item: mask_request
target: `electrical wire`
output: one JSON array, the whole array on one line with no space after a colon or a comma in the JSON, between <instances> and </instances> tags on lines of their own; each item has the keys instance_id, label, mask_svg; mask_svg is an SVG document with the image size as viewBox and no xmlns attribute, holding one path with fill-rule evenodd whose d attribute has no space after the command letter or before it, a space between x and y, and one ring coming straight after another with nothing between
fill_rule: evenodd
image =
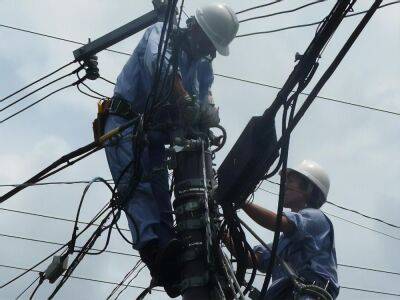
<instances>
[{"instance_id":1,"label":"electrical wire","mask_svg":"<svg viewBox=\"0 0 400 300\"><path fill-rule=\"evenodd\" d=\"M38 186L57 185L64 185L83 184L87 184L91 181L89 180L82 180L78 181L63 181L45 182L41 182L29 184L22 184L24 183L18 184L0 184L0 187L11 187L24 186L28 187ZM110 179L105 180L111 184L113 184L113 181L114 180Z\"/></svg>"},{"instance_id":2,"label":"electrical wire","mask_svg":"<svg viewBox=\"0 0 400 300\"><path fill-rule=\"evenodd\" d=\"M0 237L16 239L28 241L38 243L46 244L56 246L61 246L66 245L63 243L56 242L45 240L37 239L20 236L16 235L12 235L0 233ZM116 251L108 250L103 251L106 253L113 254L121 256L135 257L140 258L140 256L134 254ZM81 249L84 247L80 246L75 246L76 249ZM95 251L101 251L100 249L94 248L92 249Z\"/></svg>"},{"instance_id":3,"label":"electrical wire","mask_svg":"<svg viewBox=\"0 0 400 300\"><path fill-rule=\"evenodd\" d=\"M239 23L241 23L253 20L270 17L278 15L285 14L297 11L305 8L309 6L314 6L312 5L318 4L322 2L324 2L327 0L318 0L292 9L281 11L269 14L258 16L247 18L239 21Z\"/></svg>"},{"instance_id":4,"label":"electrical wire","mask_svg":"<svg viewBox=\"0 0 400 300\"><path fill-rule=\"evenodd\" d=\"M107 297L106 300L108 300L114 295L121 285L121 284L125 283L125 282L133 273L142 262L140 259L134 266L124 277L121 282L116 285L116 286L112 291Z\"/></svg>"},{"instance_id":5,"label":"electrical wire","mask_svg":"<svg viewBox=\"0 0 400 300\"><path fill-rule=\"evenodd\" d=\"M322 210L325 214L333 217L336 218L340 219L344 221L360 227L376 233L389 237L393 239L398 240L400 241L400 238L377 230L371 228L360 224L349 220L345 218L329 213L324 210ZM259 188L259 190L269 193L269 194L278 195L277 193L266 190L262 188Z\"/></svg>"},{"instance_id":6,"label":"electrical wire","mask_svg":"<svg viewBox=\"0 0 400 300\"><path fill-rule=\"evenodd\" d=\"M379 218L369 216L365 214L352 209L347 208L336 204L330 201L327 201L325 202L335 207L357 214L365 218L373 220L384 224L395 228L400 228L400 226L387 222Z\"/></svg>"},{"instance_id":7,"label":"electrical wire","mask_svg":"<svg viewBox=\"0 0 400 300\"><path fill-rule=\"evenodd\" d=\"M0 284L0 289L5 287L9 285L25 275L31 270L32 270L46 261L51 257L62 250L68 246L68 243L66 243L51 253L46 257L37 263L32 266L31 268L27 269L22 273L16 276L9 280L5 283L1 285ZM92 220L93 224L104 212L104 210L107 206L107 205L102 208ZM78 235L79 236L85 232L90 226L90 224L89 223L83 230L82 229Z\"/></svg>"},{"instance_id":8,"label":"electrical wire","mask_svg":"<svg viewBox=\"0 0 400 300\"><path fill-rule=\"evenodd\" d=\"M385 295L391 296L395 296L400 297L400 294L396 293L383 292L383 291L370 290L358 288L351 287L345 286L340 286L341 289L344 289L357 291L369 293Z\"/></svg>"},{"instance_id":9,"label":"electrical wire","mask_svg":"<svg viewBox=\"0 0 400 300\"><path fill-rule=\"evenodd\" d=\"M276 0L278 1L274 1L264 4L252 7L236 12L236 15L240 14L253 10L269 6L277 3L282 2L282 0Z\"/></svg>"},{"instance_id":10,"label":"electrical wire","mask_svg":"<svg viewBox=\"0 0 400 300\"><path fill-rule=\"evenodd\" d=\"M331 216L335 218L339 219L346 222L357 226L368 230L385 236L396 240L400 241L400 238L374 229L369 227L355 222L339 216L327 212L323 210L323 211L326 215Z\"/></svg>"},{"instance_id":11,"label":"electrical wire","mask_svg":"<svg viewBox=\"0 0 400 300\"><path fill-rule=\"evenodd\" d=\"M351 102L341 100L328 97L318 96L316 98L325 100L339 103L356 107L374 111L400 116L400 113L376 107L363 105ZM251 84L267 87L279 90L282 88L280 87L265 83L259 82L222 74L214 73L214 76L225 78ZM34 33L41 36L50 38L54 38L62 41L76 43L74 44L86 45L83 43L77 42L44 34L38 33ZM27 30L6 25L0 24L0 27L4 27L13 29L29 33L33 33L33 32ZM380 6L380 8L395 4L400 3L400 0L385 4ZM115 85L115 83L101 76L99 78L111 84ZM119 51L112 51L120 54L129 56L132 54ZM305 26L317 25L321 23L321 21L310 23ZM364 11L353 14L348 15L350 16L357 15L366 12ZM302 92L301 94L307 96L310 94ZM297 26L289 28L297 28ZM304 27L302 24L300 27Z\"/></svg>"},{"instance_id":12,"label":"electrical wire","mask_svg":"<svg viewBox=\"0 0 400 300\"><path fill-rule=\"evenodd\" d=\"M63 38L56 36L42 33L17 27L3 24L0 24L0 27L6 28L18 31L32 34L40 36L58 40L75 44L82 45L86 45L86 43L84 43L76 41L69 39ZM119 54L128 55L130 56L131 54L124 52L111 49L105 49L105 51L106 51Z\"/></svg>"},{"instance_id":13,"label":"electrical wire","mask_svg":"<svg viewBox=\"0 0 400 300\"><path fill-rule=\"evenodd\" d=\"M78 72L83 68L81 67L79 67L73 71L58 78L53 80L46 84L38 88L24 96L16 100L11 103L0 109L0 112L2 112L7 109L25 99L29 96L39 91L52 84L61 80L74 74Z\"/></svg>"},{"instance_id":14,"label":"electrical wire","mask_svg":"<svg viewBox=\"0 0 400 300\"><path fill-rule=\"evenodd\" d=\"M40 277L36 277L38 278L35 278L33 282L32 282L17 296L15 300L16 300L20 299L33 284L40 279Z\"/></svg>"},{"instance_id":15,"label":"electrical wire","mask_svg":"<svg viewBox=\"0 0 400 300\"><path fill-rule=\"evenodd\" d=\"M113 300L117 300L120 296L127 288L132 282L133 280L137 278L137 277L146 266L144 266L140 268L135 276L132 277L125 286L118 294L116 298Z\"/></svg>"},{"instance_id":16,"label":"electrical wire","mask_svg":"<svg viewBox=\"0 0 400 300\"><path fill-rule=\"evenodd\" d=\"M377 272L379 273L383 273L395 275L400 275L400 273L398 272L384 270L373 268L369 268L351 265L338 263L338 266L357 269ZM57 243L45 240L40 240L29 238L13 235L0 234L0 236L5 237L31 241L34 242L49 244L54 245L62 245L61 243ZM13 210L10 209L0 208L0 210L8 211L26 214L36 216L59 220L74 223L75 221L71 219L58 218L45 215L42 215ZM106 251L107 253L120 255L131 256L140 258L140 256L126 253L111 251ZM324 213L341 219L345 221L350 222L349 220L324 212ZM372 229L363 226L353 222L354 225L361 226L370 230ZM81 224L89 224L84 222L78 222ZM265 276L262 274L257 274L257 276ZM125 231L129 231L129 229L121 229ZM97 224L93 224L93 226L98 226ZM279 194L273 193L277 196ZM389 236L393 238L395 237ZM259 189L262 190L262 188ZM377 232L380 233L382 232Z\"/></svg>"},{"instance_id":17,"label":"electrical wire","mask_svg":"<svg viewBox=\"0 0 400 300\"><path fill-rule=\"evenodd\" d=\"M112 80L109 80L101 76L99 78L106 82L110 83L110 84L115 86L116 83L111 81Z\"/></svg>"},{"instance_id":18,"label":"electrical wire","mask_svg":"<svg viewBox=\"0 0 400 300\"><path fill-rule=\"evenodd\" d=\"M395 228L400 228L400 226L388 222L380 218L370 216L355 210L354 209L350 209L340 205L334 203L330 201L326 201L326 203L343 210L351 212L359 215L365 218L376 221ZM265 189L260 187L259 189L267 193L274 195L279 195L279 194ZM274 183L276 182L268 181L275 184L280 185L279 183Z\"/></svg>"},{"instance_id":19,"label":"electrical wire","mask_svg":"<svg viewBox=\"0 0 400 300\"><path fill-rule=\"evenodd\" d=\"M115 282L97 279L79 276L72 276L71 274L70 278L87 281L101 283L107 284L114 285L118 284L118 282ZM20 267L2 264L0 264L0 267L9 269L20 270L31 272L40 273L41 271L33 269L29 269ZM144 290L148 288L140 286L134 285L128 285L124 284L121 286L126 286L132 288L136 288ZM161 289L160 289L155 288L151 290L164 293L165 291ZM65 275L60 275L63 276Z\"/></svg>"},{"instance_id":20,"label":"electrical wire","mask_svg":"<svg viewBox=\"0 0 400 300\"><path fill-rule=\"evenodd\" d=\"M22 91L35 84L49 77L67 67L74 63L74 61L68 63L46 75L34 81L29 84L10 94L1 99L0 98L0 103L6 100ZM0 25L0 26L5 27L7 27L4 25Z\"/></svg>"},{"instance_id":21,"label":"electrical wire","mask_svg":"<svg viewBox=\"0 0 400 300\"><path fill-rule=\"evenodd\" d=\"M376 107L364 105L359 104L347 101L345 101L333 98L321 96L317 96L316 98L323 100L329 101L352 106L373 111L391 114L396 116L400 116L400 113ZM282 87L272 85L255 81L248 80L241 78L220 74L214 74L214 76L238 81L242 82L261 86L271 88L278 90L282 90ZM300 94L302 95L309 96L309 93L301 92Z\"/></svg>"},{"instance_id":22,"label":"electrical wire","mask_svg":"<svg viewBox=\"0 0 400 300\"><path fill-rule=\"evenodd\" d=\"M91 98L98 100L102 100L105 99L97 96L95 96L90 94L84 91L80 88L80 84L77 84L76 86L79 92Z\"/></svg>"},{"instance_id":23,"label":"electrical wire","mask_svg":"<svg viewBox=\"0 0 400 300\"><path fill-rule=\"evenodd\" d=\"M297 28L301 28L308 27L321 24L322 20L321 21L317 21L315 22L297 25L289 26L275 29L266 31L261 31L248 33L242 34L237 35L236 38L246 37L251 36L265 34L269 34L288 30ZM394 2L387 3L380 6L379 9L396 4L400 3L400 1L392 1ZM345 16L345 18L353 17L362 14L364 14L368 11L366 10L364 11L363 11L352 14Z\"/></svg>"},{"instance_id":24,"label":"electrical wire","mask_svg":"<svg viewBox=\"0 0 400 300\"><path fill-rule=\"evenodd\" d=\"M44 218L73 223L76 221L74 220L65 218L57 217L41 214L34 213L30 212L23 211L10 209L4 208L0 208L0 211L4 211L22 214L31 216ZM79 221L78 224L82 224L87 225L91 223L87 222ZM130 232L130 230L125 228L120 228L120 230L128 232ZM94 223L90 225L98 227L100 225L98 224Z\"/></svg>"},{"instance_id":25,"label":"electrical wire","mask_svg":"<svg viewBox=\"0 0 400 300\"><path fill-rule=\"evenodd\" d=\"M1 120L0 123L1 124L25 111L30 108L36 105L52 95L57 93L63 90L73 86L76 85L76 81L75 83L69 84L58 89L50 93L36 101L20 110Z\"/></svg>"}]
</instances>

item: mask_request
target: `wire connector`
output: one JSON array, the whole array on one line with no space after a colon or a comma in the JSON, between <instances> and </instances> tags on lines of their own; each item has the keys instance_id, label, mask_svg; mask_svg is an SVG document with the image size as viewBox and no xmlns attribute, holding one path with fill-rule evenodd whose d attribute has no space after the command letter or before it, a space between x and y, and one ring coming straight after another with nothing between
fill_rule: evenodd
<instances>
[{"instance_id":1,"label":"wire connector","mask_svg":"<svg viewBox=\"0 0 400 300\"><path fill-rule=\"evenodd\" d=\"M49 280L50 283L54 283L62 274L67 268L68 264L68 256L62 257L64 256L53 256L53 260L49 266L47 268L44 273L44 278Z\"/></svg>"},{"instance_id":2,"label":"wire connector","mask_svg":"<svg viewBox=\"0 0 400 300\"><path fill-rule=\"evenodd\" d=\"M99 78L100 77L98 65L98 57L95 55L92 56L85 60L83 62L84 68L85 66L86 75L85 77L90 80L95 80Z\"/></svg>"}]
</instances>

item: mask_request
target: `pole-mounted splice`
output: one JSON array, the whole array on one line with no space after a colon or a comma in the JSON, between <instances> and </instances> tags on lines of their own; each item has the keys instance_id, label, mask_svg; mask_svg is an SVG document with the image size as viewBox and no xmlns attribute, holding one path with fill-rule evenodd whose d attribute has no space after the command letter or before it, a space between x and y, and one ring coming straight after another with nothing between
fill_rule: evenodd
<instances>
[{"instance_id":1,"label":"pole-mounted splice","mask_svg":"<svg viewBox=\"0 0 400 300\"><path fill-rule=\"evenodd\" d=\"M170 148L170 156L169 165L174 171L175 193L174 208L176 216L177 229L178 235L184 244L184 251L181 257L181 282L180 286L182 293L184 299L212 299L210 291L213 261L213 256L211 252L212 244L211 219L214 211L214 206L208 195L215 188L215 184L212 167L212 155L210 150L204 147L205 142L200 138L196 140L180 140L180 144L174 146Z\"/></svg>"},{"instance_id":2,"label":"pole-mounted splice","mask_svg":"<svg viewBox=\"0 0 400 300\"><path fill-rule=\"evenodd\" d=\"M244 299L230 263L223 253L219 243L221 224L219 217L218 206L214 194L216 187L215 173L212 162L213 154L209 146L211 138L203 133L193 136L189 139L178 137L168 151L168 165L174 174L174 191L175 199L173 203L176 220L178 237L183 245L183 252L180 259L180 282L179 286L184 300L209 300Z\"/></svg>"}]
</instances>

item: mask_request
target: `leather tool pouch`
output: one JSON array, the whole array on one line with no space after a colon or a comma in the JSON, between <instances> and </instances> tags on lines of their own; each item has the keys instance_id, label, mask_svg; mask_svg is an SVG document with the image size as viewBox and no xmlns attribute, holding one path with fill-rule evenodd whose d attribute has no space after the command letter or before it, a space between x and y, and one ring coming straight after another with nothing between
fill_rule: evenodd
<instances>
[{"instance_id":1,"label":"leather tool pouch","mask_svg":"<svg viewBox=\"0 0 400 300\"><path fill-rule=\"evenodd\" d=\"M101 136L104 135L105 131L105 125L109 111L111 103L111 100L107 98L98 102L98 111L96 119L94 120L92 125L93 127L94 141L98 142Z\"/></svg>"}]
</instances>

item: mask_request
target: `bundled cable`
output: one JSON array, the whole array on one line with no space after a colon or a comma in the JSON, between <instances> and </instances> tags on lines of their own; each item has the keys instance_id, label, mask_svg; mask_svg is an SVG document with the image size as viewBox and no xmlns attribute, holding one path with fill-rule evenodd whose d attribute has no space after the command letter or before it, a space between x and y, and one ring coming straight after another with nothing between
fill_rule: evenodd
<instances>
[{"instance_id":1,"label":"bundled cable","mask_svg":"<svg viewBox=\"0 0 400 300\"><path fill-rule=\"evenodd\" d=\"M278 145L284 146L285 141L298 123L319 92L335 70L368 22L379 6L382 1L380 0L376 0L362 20L358 25L336 57L316 85L304 103L300 108L296 115L292 117L285 134L278 143ZM281 180L280 192L277 217L277 222L271 256L261 294L261 298L265 296L266 291L272 272L274 261L276 254L278 238L279 238L283 206L284 188L286 174L285 166L287 157L284 157L283 162L283 170ZM339 23L351 9L355 2L353 0L344 11L343 13L336 17ZM327 22L335 19L333 13L327 20ZM328 22L321 26L321 30L328 26ZM284 147L282 151L284 155L288 155Z\"/></svg>"}]
</instances>

